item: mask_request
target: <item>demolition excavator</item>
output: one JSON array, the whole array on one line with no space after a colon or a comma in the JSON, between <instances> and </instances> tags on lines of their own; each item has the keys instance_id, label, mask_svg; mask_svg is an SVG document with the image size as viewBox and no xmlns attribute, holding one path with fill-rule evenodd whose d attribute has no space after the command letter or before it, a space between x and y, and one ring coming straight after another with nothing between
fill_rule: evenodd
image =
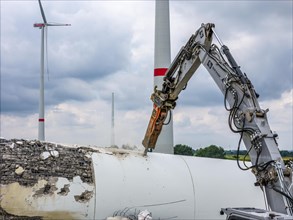
<instances>
[{"instance_id":1,"label":"demolition excavator","mask_svg":"<svg viewBox=\"0 0 293 220\"><path fill-rule=\"evenodd\" d=\"M222 212L227 215L227 219L293 219L293 203L292 164L285 165L278 148L278 144L276 139L278 135L272 132L269 125L267 117L268 109L262 109L259 104L258 99L259 96L246 74L242 72L227 46L225 46L215 31L215 25L211 23L203 24L190 38L184 47L183 46L173 61L167 71L164 78L161 91L155 87L154 92L150 97L154 104L153 109L143 142L145 149L145 154L155 148L158 137L163 127L170 119L172 110L176 107L176 101L181 91L187 87L187 83L201 64L205 67L223 94L225 109L229 112L228 123L231 131L240 135L238 146L238 152L242 141L243 141L251 161L251 165L240 165L238 158L237 163L241 170L251 170L254 174L256 178L255 185L260 187L263 192L267 206L267 210L261 210L250 208L223 208ZM218 40L218 45L212 42L214 37ZM269 213L271 210L275 214Z\"/></svg>"}]
</instances>

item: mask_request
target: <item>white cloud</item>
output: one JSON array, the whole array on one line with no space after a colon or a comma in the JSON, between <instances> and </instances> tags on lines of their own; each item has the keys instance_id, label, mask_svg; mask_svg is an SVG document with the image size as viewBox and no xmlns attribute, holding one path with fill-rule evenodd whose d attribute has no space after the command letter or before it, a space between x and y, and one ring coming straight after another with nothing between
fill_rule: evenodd
<instances>
[{"instance_id":1,"label":"white cloud","mask_svg":"<svg viewBox=\"0 0 293 220\"><path fill-rule=\"evenodd\" d=\"M21 116L9 115L1 115L1 123L0 128L1 134L0 136L8 139L13 138L34 139L36 139L37 135L38 128L37 127L38 118L37 114L33 114L35 115L24 116L26 117Z\"/></svg>"},{"instance_id":2,"label":"white cloud","mask_svg":"<svg viewBox=\"0 0 293 220\"><path fill-rule=\"evenodd\" d=\"M228 114L224 107L224 106L203 107L178 106L174 113L174 135L176 144L186 144L195 148L208 146L214 144L221 146L225 148L236 149L238 143L239 135L233 134L230 130L227 122ZM293 150L292 141L292 134L293 132L292 127L293 123L292 114L292 108L293 90L283 92L281 99L276 99L259 103L263 109L269 108L268 117L268 121L272 130L278 133L279 137L278 141L280 149L288 149Z\"/></svg>"},{"instance_id":3,"label":"white cloud","mask_svg":"<svg viewBox=\"0 0 293 220\"><path fill-rule=\"evenodd\" d=\"M292 137L293 131L293 89L292 89L288 91L285 91L282 95L280 99L261 102L261 104L264 108L268 108L269 110L268 114L269 122L271 129L276 132L279 136L278 142L281 149L288 149L293 150L293 135Z\"/></svg>"}]
</instances>

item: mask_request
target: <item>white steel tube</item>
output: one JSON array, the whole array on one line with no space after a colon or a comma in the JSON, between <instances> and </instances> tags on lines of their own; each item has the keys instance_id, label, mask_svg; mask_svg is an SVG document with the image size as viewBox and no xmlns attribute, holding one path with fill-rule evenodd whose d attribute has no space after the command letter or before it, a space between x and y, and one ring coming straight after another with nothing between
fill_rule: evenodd
<instances>
[{"instance_id":1,"label":"white steel tube","mask_svg":"<svg viewBox=\"0 0 293 220\"><path fill-rule=\"evenodd\" d=\"M158 89L162 89L163 78L171 62L170 43L170 32L169 9L169 0L156 0L155 17L155 42L154 65L154 86ZM170 114L171 119L167 118L166 121L170 121L167 126L166 124L163 128L159 137L154 152L173 154L173 121L172 114Z\"/></svg>"},{"instance_id":2,"label":"white steel tube","mask_svg":"<svg viewBox=\"0 0 293 220\"><path fill-rule=\"evenodd\" d=\"M41 58L40 81L40 85L39 104L39 110L38 129L38 140L43 141L45 140L45 129L44 125L45 121L44 112L44 42L45 30L46 26L44 25L41 29Z\"/></svg>"},{"instance_id":3,"label":"white steel tube","mask_svg":"<svg viewBox=\"0 0 293 220\"><path fill-rule=\"evenodd\" d=\"M105 219L112 216L133 216L146 209L152 213L153 219L226 219L220 213L221 208L236 207L250 207L265 208L264 202L261 190L254 185L255 177L251 172L244 172L237 167L235 161L153 153L145 157L139 152L105 148L69 148L54 144L48 144L40 146L34 151L29 150L34 143L23 145L18 140L18 144L11 148L12 144L8 142L3 148L11 150L4 151L3 159L11 161L0 179L0 207L8 216L19 217L35 217L35 219ZM18 156L18 148L28 152L28 156L24 154ZM47 166L46 166L54 161L54 167ZM48 152L50 148L55 149Z\"/></svg>"}]
</instances>

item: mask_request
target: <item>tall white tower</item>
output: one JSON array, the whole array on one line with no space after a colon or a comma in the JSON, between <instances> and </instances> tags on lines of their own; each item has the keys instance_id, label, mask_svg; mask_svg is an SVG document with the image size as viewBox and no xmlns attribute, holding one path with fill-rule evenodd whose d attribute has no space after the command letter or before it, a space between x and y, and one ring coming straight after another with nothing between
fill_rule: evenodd
<instances>
[{"instance_id":1,"label":"tall white tower","mask_svg":"<svg viewBox=\"0 0 293 220\"><path fill-rule=\"evenodd\" d=\"M115 145L115 139L114 124L114 92L112 92L112 107L111 122L111 147L114 147Z\"/></svg>"},{"instance_id":2,"label":"tall white tower","mask_svg":"<svg viewBox=\"0 0 293 220\"><path fill-rule=\"evenodd\" d=\"M157 86L158 90L162 88L163 78L171 62L170 41L170 32L169 9L169 0L156 0L155 15L155 42L154 65L154 86ZM166 122L170 122L166 125L164 125L160 135L157 141L156 147L154 151L162 153L172 154L174 153L173 146L173 119L171 114L167 117Z\"/></svg>"},{"instance_id":3,"label":"tall white tower","mask_svg":"<svg viewBox=\"0 0 293 220\"><path fill-rule=\"evenodd\" d=\"M41 65L40 84L39 103L39 110L38 129L38 140L43 141L45 140L45 122L44 103L44 43L45 27L46 29L45 23L41 28Z\"/></svg>"},{"instance_id":4,"label":"tall white tower","mask_svg":"<svg viewBox=\"0 0 293 220\"><path fill-rule=\"evenodd\" d=\"M43 19L43 23L36 23L35 22L34 27L41 29L41 64L40 81L40 85L39 104L39 110L38 129L38 140L43 141L45 140L45 118L44 91L44 77L45 67L44 65L45 51L44 47L45 43L45 31L47 31L47 27L50 26L70 26L70 24L66 24L50 23L47 22L43 8L41 2L41 0L38 0L41 13Z\"/></svg>"}]
</instances>

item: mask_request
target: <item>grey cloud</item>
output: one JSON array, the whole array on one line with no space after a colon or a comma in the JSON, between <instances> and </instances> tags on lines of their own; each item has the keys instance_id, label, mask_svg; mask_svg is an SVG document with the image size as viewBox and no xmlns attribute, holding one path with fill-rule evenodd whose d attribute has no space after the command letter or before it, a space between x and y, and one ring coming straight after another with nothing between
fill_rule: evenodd
<instances>
[{"instance_id":1,"label":"grey cloud","mask_svg":"<svg viewBox=\"0 0 293 220\"><path fill-rule=\"evenodd\" d=\"M20 86L22 87L16 87L15 85L11 84L9 85L1 85L1 112L9 114L25 115L28 114L37 113L38 107L38 99L39 93L37 89L31 89L26 87Z\"/></svg>"},{"instance_id":2,"label":"grey cloud","mask_svg":"<svg viewBox=\"0 0 293 220\"><path fill-rule=\"evenodd\" d=\"M59 45L54 39L50 39L50 43L55 41L55 43L50 44L49 58L50 62L50 66L60 67L55 71L58 71L58 76L63 77L75 77L80 78L86 81L89 81L103 77L124 68L129 64L129 57L130 53L129 51L131 35L130 31L126 29L122 33L117 32L113 29L108 29L103 25L92 28L90 32L88 31L81 34L77 34L71 38L67 37ZM69 31L74 33L79 32L79 28L75 26L75 29Z\"/></svg>"},{"instance_id":3,"label":"grey cloud","mask_svg":"<svg viewBox=\"0 0 293 220\"><path fill-rule=\"evenodd\" d=\"M56 104L69 100L87 101L95 98L91 89L91 83L126 67L129 63L130 52L131 30L129 25L123 24L124 20L115 18L110 14L106 12L100 12L98 17L95 13L89 9L85 9L85 12L81 13L76 4L72 4L74 9L66 11L68 20L64 22L73 22L72 27L48 27L48 53L48 67L49 77L45 72L45 101L47 105ZM7 10L11 14L5 14L5 19L1 19L1 100L2 112L12 111L21 113L31 113L36 111L35 107L38 102L38 96L40 65L40 43L41 31L32 27L35 20L42 22L37 2L30 2L22 3L14 2L15 5L22 6L18 9L12 7L13 3L6 2L1 10ZM50 4L46 1L43 5L46 10L47 21L52 21L53 14L59 15L61 23L63 20L59 4ZM22 13L21 7L29 9L27 13ZM55 5L58 10L53 10ZM85 16L80 17L80 13ZM59 20L58 15L55 20ZM19 103L25 103L20 106ZM102 21L99 16L103 18Z\"/></svg>"},{"instance_id":4,"label":"grey cloud","mask_svg":"<svg viewBox=\"0 0 293 220\"><path fill-rule=\"evenodd\" d=\"M1 63L1 85L0 90L1 112L7 113L20 114L29 114L37 112L38 107L39 87L39 74L35 72L35 76L31 74L31 72L27 68L22 69L18 67L14 68L3 68Z\"/></svg>"},{"instance_id":5,"label":"grey cloud","mask_svg":"<svg viewBox=\"0 0 293 220\"><path fill-rule=\"evenodd\" d=\"M89 84L79 79L71 78L67 78L65 79L57 80L53 82L47 83L51 85L50 86L47 93L47 104L50 105L55 105L68 100L82 101L81 102L89 101L95 98L95 95Z\"/></svg>"},{"instance_id":6,"label":"grey cloud","mask_svg":"<svg viewBox=\"0 0 293 220\"><path fill-rule=\"evenodd\" d=\"M223 96L221 92L216 85L210 76L208 72L204 68L200 68L189 82L187 85L186 89L181 92L179 96L179 98L177 102L178 105L187 105L196 107L205 106L203 107L210 106L217 106L223 104Z\"/></svg>"},{"instance_id":7,"label":"grey cloud","mask_svg":"<svg viewBox=\"0 0 293 220\"><path fill-rule=\"evenodd\" d=\"M289 1L212 1L185 1L184 4L175 1L170 3L181 16L187 16L191 20L184 20L192 27L201 22L214 22L216 25L216 29L222 40L230 49L235 59L241 67L243 72L246 72L260 95L262 100L267 100L279 98L283 92L292 89L292 36L292 11L293 3ZM206 84L198 84L198 96L194 97L189 92L181 98L189 104L200 105L215 105L219 104L217 101L220 95L213 89L208 88ZM249 36L254 40L253 47L240 41L238 45L235 44L240 36ZM205 82L209 79L209 74L205 74ZM237 49L232 47L237 46Z\"/></svg>"},{"instance_id":8,"label":"grey cloud","mask_svg":"<svg viewBox=\"0 0 293 220\"><path fill-rule=\"evenodd\" d=\"M261 96L263 100L274 99L279 98L283 92L288 90L292 88L292 49L276 48L269 47L262 50L263 57L261 55L259 60L251 61L256 63L252 66L256 68L252 70L247 73L255 87L258 92ZM271 56L266 54L272 53L273 50L273 55Z\"/></svg>"},{"instance_id":9,"label":"grey cloud","mask_svg":"<svg viewBox=\"0 0 293 220\"><path fill-rule=\"evenodd\" d=\"M112 91L117 94L117 109L139 109L143 106L150 106L149 96L152 91L152 66L148 68L151 76L145 77L128 69L132 64L130 59L133 33L131 24L133 17L124 14L110 13L102 3L93 1L84 2L44 1L43 5L46 11L47 21L71 23L71 27L48 27L49 82L46 74L46 104L52 105L71 100L76 100L84 102L98 98L108 101ZM181 29L172 30L172 45L179 44L178 48L184 44L189 37L189 33L194 32L202 22L216 22L216 28L222 39L230 48L238 63L250 78L263 99L267 100L279 97L283 91L292 88L292 10L292 1L235 1L170 1L171 15L171 29L173 24ZM20 112L35 112L36 106L38 102L40 41L40 30L31 27L34 22L42 22L37 2L4 2L0 12L6 10L4 20L1 16L1 99L2 111L9 111L13 109ZM186 91L183 91L178 102L184 105L207 106L223 104L223 98L206 71L201 70L195 78L191 80ZM255 48L250 48L245 45L241 45L241 50L236 50L228 44L236 39L239 33L257 38ZM138 69L142 66L152 65L152 60L144 62L135 64ZM23 102L29 99L27 107L17 108L19 102ZM21 6L18 10L14 4ZM145 39L146 43L151 40Z\"/></svg>"},{"instance_id":10,"label":"grey cloud","mask_svg":"<svg viewBox=\"0 0 293 220\"><path fill-rule=\"evenodd\" d=\"M111 95L113 91L115 94L115 105L117 110L131 110L138 109L146 107L151 107L151 102L149 98L152 91L153 93L152 84L152 78L151 74L144 73L140 72L139 73L129 72L120 72L112 75L105 79L106 83L102 80L98 81L95 85L95 88L97 88L97 93L101 99L106 101L111 102Z\"/></svg>"}]
</instances>

